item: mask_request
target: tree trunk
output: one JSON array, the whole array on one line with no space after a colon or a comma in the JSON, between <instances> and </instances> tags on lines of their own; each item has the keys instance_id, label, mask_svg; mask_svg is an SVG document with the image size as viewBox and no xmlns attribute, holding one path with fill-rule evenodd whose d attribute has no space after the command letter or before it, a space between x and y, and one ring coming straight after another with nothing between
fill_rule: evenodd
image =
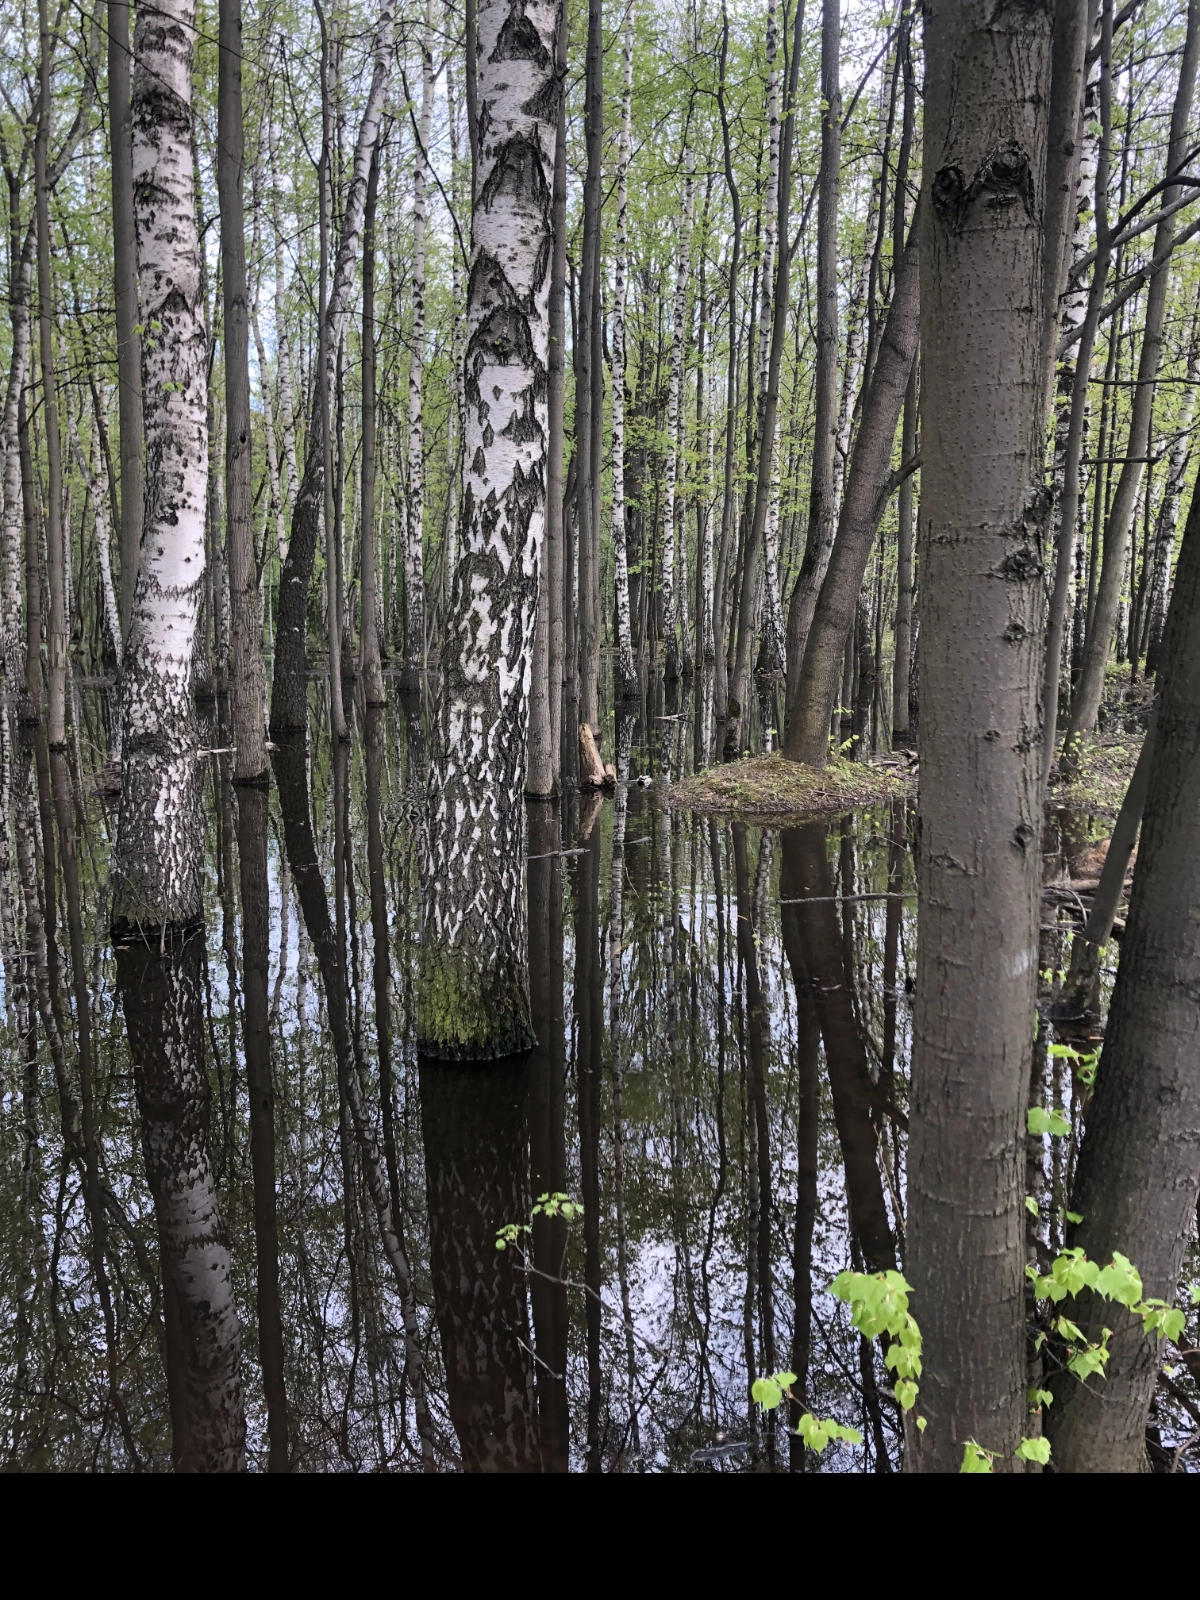
<instances>
[{"instance_id":1,"label":"tree trunk","mask_svg":"<svg viewBox=\"0 0 1200 1600\"><path fill-rule=\"evenodd\" d=\"M123 778L114 861L113 920L116 933L190 927L203 919L203 814L190 673L205 569L205 522L209 448L206 408L208 342L204 319L193 167L191 81L195 29L194 0L166 0L158 9L138 11L132 96L134 189L143 318L161 327L142 352L147 463L143 546L134 608L125 653L121 706Z\"/></svg>"},{"instance_id":2,"label":"tree trunk","mask_svg":"<svg viewBox=\"0 0 1200 1600\"><path fill-rule=\"evenodd\" d=\"M1175 1303L1184 1251L1193 1228L1200 1182L1200 1065L1195 998L1200 975L1194 920L1200 870L1200 494L1194 494L1182 544L1163 650L1162 689L1138 858L1118 973L1070 1204L1084 1219L1072 1229L1070 1243L1103 1265L1121 1250L1140 1272L1145 1295ZM1094 1387L1070 1380L1059 1385L1046 1424L1057 1470L1073 1472L1139 1471L1144 1465L1146 1427L1162 1352L1158 1340L1145 1334L1138 1318L1111 1302L1076 1303L1068 1313L1094 1342L1103 1324L1114 1331L1105 1378Z\"/></svg>"},{"instance_id":3,"label":"tree trunk","mask_svg":"<svg viewBox=\"0 0 1200 1600\"><path fill-rule=\"evenodd\" d=\"M135 595L144 508L142 383L138 287L138 265L133 189L129 27L130 0L108 0L108 71L114 295L115 309L120 443L120 621L123 636L128 637Z\"/></svg>"},{"instance_id":4,"label":"tree trunk","mask_svg":"<svg viewBox=\"0 0 1200 1600\"><path fill-rule=\"evenodd\" d=\"M1187 360L1185 394L1177 419L1178 434L1170 454L1166 484L1159 510L1153 548L1153 562L1148 601L1148 641L1145 662L1146 676L1152 676L1158 670L1171 586L1171 571L1179 509L1185 479L1191 456L1190 446L1191 426L1195 411L1196 385L1200 375L1200 341L1194 327Z\"/></svg>"},{"instance_id":5,"label":"tree trunk","mask_svg":"<svg viewBox=\"0 0 1200 1600\"><path fill-rule=\"evenodd\" d=\"M268 987L271 910L268 871L269 804L265 784L244 784L237 802L237 838L242 920L242 977L244 1000L244 1044L247 1080L256 1257L256 1303L258 1323L258 1348L267 1408L268 1472L289 1471L288 1420L284 1368L285 1356L280 1304L278 1220L276 1203L275 1122Z\"/></svg>"},{"instance_id":6,"label":"tree trunk","mask_svg":"<svg viewBox=\"0 0 1200 1600\"><path fill-rule=\"evenodd\" d=\"M426 194L429 166L429 147L433 101L433 0L426 0L421 46L422 68L422 95L413 171L412 320L408 402L408 516L405 574L405 685L416 687L425 662L425 608L423 534L424 522L424 436L423 413L424 379L426 243Z\"/></svg>"},{"instance_id":7,"label":"tree trunk","mask_svg":"<svg viewBox=\"0 0 1200 1600\"><path fill-rule=\"evenodd\" d=\"M62 513L62 457L55 364L48 165L48 147L51 113L50 89L52 40L46 0L39 0L39 107L34 146L37 232L37 268L39 315L39 351L42 381L47 470L46 499L46 562L50 602L47 634L48 656L49 743L52 750L66 748L66 681L68 669L68 621L66 607L66 552Z\"/></svg>"},{"instance_id":8,"label":"tree trunk","mask_svg":"<svg viewBox=\"0 0 1200 1600\"><path fill-rule=\"evenodd\" d=\"M665 676L668 683L677 680L682 664L676 599L677 533L675 507L682 454L682 397L686 300L692 225L693 183L690 154L685 145L681 162L685 175L683 187L681 216L677 226L671 351L668 376L667 446L663 477L663 530L661 584Z\"/></svg>"},{"instance_id":9,"label":"tree trunk","mask_svg":"<svg viewBox=\"0 0 1200 1600\"><path fill-rule=\"evenodd\" d=\"M616 172L617 228L614 252L614 274L611 364L612 396L612 498L611 524L614 559L615 612L617 653L615 685L624 699L634 697L638 688L632 641L628 569L625 500L625 414L626 302L628 267L628 171L630 158L633 63L633 3L627 7L623 29L621 117Z\"/></svg>"},{"instance_id":10,"label":"tree trunk","mask_svg":"<svg viewBox=\"0 0 1200 1600\"><path fill-rule=\"evenodd\" d=\"M172 1459L177 1472L239 1472L245 1470L245 1418L240 1362L240 1331L234 1297L228 1237L222 1220L209 1142L210 1094L205 1062L201 968L204 932L194 928L165 940L135 938L117 946L117 981L130 1043L148 1185L153 1198L163 1269L168 1377L172 1395ZM187 76L171 84L165 73L166 53L146 39L148 17L183 22L185 6L160 5L157 11L139 10L135 44L137 63L134 79L135 181L139 197L145 169L140 163L139 79L153 66L162 74L156 88L182 96L190 86ZM154 438L158 400L152 347L147 343L146 393L148 434ZM174 37L179 56L191 55L191 29L177 26ZM153 468L148 476L147 531L155 538ZM134 610L134 636L137 640L141 605ZM189 170L186 196L192 201Z\"/></svg>"},{"instance_id":11,"label":"tree trunk","mask_svg":"<svg viewBox=\"0 0 1200 1600\"><path fill-rule=\"evenodd\" d=\"M220 0L217 171L220 206L226 423L225 477L227 542L232 618L232 717L235 748L234 783L266 783L268 776L265 734L262 628L253 534L252 444L249 363L249 296L246 271L243 202L244 131L242 105L242 63L243 41L241 0Z\"/></svg>"},{"instance_id":12,"label":"tree trunk","mask_svg":"<svg viewBox=\"0 0 1200 1600\"><path fill-rule=\"evenodd\" d=\"M360 510L361 534L360 557L361 581L361 637L365 700L368 706L382 706L385 701L379 638L378 563L376 544L376 373L375 326L375 226L380 160L378 143L372 153L364 213L363 248L362 373L361 505Z\"/></svg>"},{"instance_id":13,"label":"tree trunk","mask_svg":"<svg viewBox=\"0 0 1200 1600\"><path fill-rule=\"evenodd\" d=\"M1151 415L1162 346L1169 273L1165 267L1149 279L1138 372L1130 416L1127 451L1105 530L1104 550L1095 607L1085 646L1083 668L1073 701L1066 736L1068 742L1095 729L1120 599L1130 532L1149 445ZM1200 46L1200 0L1189 0L1186 38L1172 116L1166 163L1167 174L1177 172L1187 153L1187 139ZM1159 222L1154 239L1154 258L1168 255L1174 240L1175 224L1173 213ZM1163 191L1163 205L1168 208L1180 192L1172 186Z\"/></svg>"},{"instance_id":14,"label":"tree trunk","mask_svg":"<svg viewBox=\"0 0 1200 1600\"><path fill-rule=\"evenodd\" d=\"M1047 507L1042 488L1041 245L1052 29L1046 11L994 7L983 0L936 0L926 12L926 181L921 293L923 421L919 915L906 1267L925 1344L920 1406L929 1426L911 1437L905 1465L915 1471L957 1471L968 1439L1011 1457L1025 1428L1023 1195L1026 1109L1037 963L1041 822L1037 704L1041 662L1042 544Z\"/></svg>"},{"instance_id":15,"label":"tree trunk","mask_svg":"<svg viewBox=\"0 0 1200 1600\"><path fill-rule=\"evenodd\" d=\"M585 134L587 161L584 189L583 253L576 336L575 434L577 463L579 721L599 729L598 691L601 623L599 601L599 531L594 520L594 484L602 469L595 457L595 422L594 326L599 293L603 118L603 50L602 7L600 0L589 0L585 100Z\"/></svg>"},{"instance_id":16,"label":"tree trunk","mask_svg":"<svg viewBox=\"0 0 1200 1600\"><path fill-rule=\"evenodd\" d=\"M528 1048L532 1041L527 986L523 850L528 691L544 526L547 441L548 326L553 166L560 84L554 62L562 9L553 0L488 0L478 15L480 144L468 309L463 548L453 583L443 657L444 683L431 781L417 1021L418 1041L427 1053L454 1059L488 1059Z\"/></svg>"},{"instance_id":17,"label":"tree trunk","mask_svg":"<svg viewBox=\"0 0 1200 1600\"><path fill-rule=\"evenodd\" d=\"M880 520L892 487L891 462L896 430L916 355L920 301L919 250L922 204L918 202L905 252L897 268L892 301L874 367L868 379L835 541L810 631L786 735L785 752L790 759L823 768L828 760L830 721L838 701L843 653Z\"/></svg>"},{"instance_id":18,"label":"tree trunk","mask_svg":"<svg viewBox=\"0 0 1200 1600\"><path fill-rule=\"evenodd\" d=\"M906 748L909 743L909 684L912 648L913 556L914 511L913 502L913 474L908 474L901 485L898 500L897 553L897 595L894 628L894 653L892 695L892 748ZM901 449L902 464L910 461L916 449L917 414L917 364L915 360L910 371L904 406Z\"/></svg>"},{"instance_id":19,"label":"tree trunk","mask_svg":"<svg viewBox=\"0 0 1200 1600\"><path fill-rule=\"evenodd\" d=\"M556 793L561 779L564 670L568 660L565 613L573 604L572 575L564 564L565 344L566 235L566 148L565 95L559 95L551 208L551 267L548 325L547 443L545 536L531 692L527 794L543 797ZM557 67L561 79L566 69L566 22L557 33Z\"/></svg>"},{"instance_id":20,"label":"tree trunk","mask_svg":"<svg viewBox=\"0 0 1200 1600\"><path fill-rule=\"evenodd\" d=\"M379 134L383 102L389 74L394 32L393 0L383 0L373 42L374 60L371 83L358 134L351 183L343 205L340 243L322 325L325 333L314 389L304 474L294 503L291 540L281 577L270 720L272 734L304 731L307 725L306 652L307 605L326 484L321 416L332 384L334 356L345 329L354 270L359 250L371 159ZM331 658L336 673L341 639Z\"/></svg>"},{"instance_id":21,"label":"tree trunk","mask_svg":"<svg viewBox=\"0 0 1200 1600\"><path fill-rule=\"evenodd\" d=\"M1066 441L1063 459L1059 526L1056 544L1054 582L1048 614L1043 699L1042 784L1047 787L1056 751L1062 653L1080 497L1081 467L1092 355L1111 259L1107 204L1110 164L1111 110L1112 0L1104 0L1100 62L1101 135L1097 154L1095 200L1096 259L1079 343L1075 353ZM1044 357L1050 348L1044 343Z\"/></svg>"},{"instance_id":22,"label":"tree trunk","mask_svg":"<svg viewBox=\"0 0 1200 1600\"><path fill-rule=\"evenodd\" d=\"M818 201L816 365L814 381L815 415L808 528L805 552L789 604L787 648L788 673L787 714L790 720L814 612L832 550L837 524L836 460L838 335L838 213L841 149L840 41L840 0L824 0L822 35L822 135Z\"/></svg>"}]
</instances>

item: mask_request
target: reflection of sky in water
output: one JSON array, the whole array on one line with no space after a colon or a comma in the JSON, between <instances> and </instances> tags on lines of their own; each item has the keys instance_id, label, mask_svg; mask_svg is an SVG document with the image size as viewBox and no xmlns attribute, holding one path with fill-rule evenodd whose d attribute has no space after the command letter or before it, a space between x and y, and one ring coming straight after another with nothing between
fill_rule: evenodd
<instances>
[{"instance_id":1,"label":"reflection of sky in water","mask_svg":"<svg viewBox=\"0 0 1200 1600\"><path fill-rule=\"evenodd\" d=\"M552 865L562 898L565 1189L581 1197L580 1002L572 981L589 939L602 989L598 1073L600 1393L590 1398L584 1290L569 1288L566 1375L573 1469L586 1466L588 1399L593 1399L605 1469L734 1470L788 1464L788 1443L748 1407L747 1345L761 1371L766 1333L760 1305L746 1304L751 1196L746 1088L752 1073L746 978L737 949L739 890L731 824L659 810L658 796L630 789L622 899L620 1045L624 1062L625 1212L640 1458L630 1452L626 1340L621 1318L613 1154L612 1041L609 1031L613 802L605 802L585 847L575 837L578 802L564 802L562 846L583 851ZM337 1076L320 979L283 858L278 794L272 789L269 844L270 962L280 1268L290 1426L297 1465L328 1470L418 1466L397 1299L351 1140L352 1194L344 1188ZM46 1465L127 1465L104 1404L104 1346L79 1175L62 1157L52 1073L41 1042L33 1167L22 1176L25 1118L21 1058L6 984L1 1178L6 1218L0 1373L14 1459ZM93 798L81 861L104 1175L124 1220L110 1231L122 1388L147 1463L169 1464L166 1385L158 1336L154 1217L144 1179L137 1108L106 930L106 820ZM255 1259L242 1028L238 878L230 789L214 800L210 759L204 1028L212 1096L211 1146L230 1242L243 1345L250 1465L264 1461L266 1416L256 1357ZM410 1017L417 917L416 856L400 715L389 709L381 813L390 954L395 1124L405 1237L414 1273L439 1462L449 1467L459 1458L437 1321L439 1287L431 1276L422 1118ZM790 1366L795 1331L800 1019L813 994L797 991L779 908L783 838L773 829L761 875L762 831L748 828L741 902L753 920L763 1008L766 1124L770 1158L767 1261L754 1240L756 1272L770 1267L776 1368ZM877 1352L864 1363L845 1310L824 1291L835 1273L856 1262L839 1132L824 1044L819 1049L816 1206L812 1243L811 1407L865 1433L864 1447L831 1446L818 1470L849 1471L875 1459L864 1372L882 1393L875 1419L894 1458L897 1414ZM350 771L347 979L363 1089L378 1129L379 1103L363 748L356 738ZM836 903L837 950L861 1049L876 1079L884 1053L887 902L882 898ZM883 811L832 824L824 846L833 893L882 896L889 886L889 837L904 818ZM915 902L904 899L898 924L894 1104L903 1113L912 1012L904 981L914 968ZM318 736L310 763L318 857L333 914L333 815L328 744ZM489 1230L526 1218L496 1214L496 1197L471 1190L487 1162L463 1176L465 1200ZM669 767L679 773L690 754L690 727L678 722L654 728L654 743L675 741ZM524 1309L524 1326L476 1330L480 1339L541 1348ZM578 1287L588 1275L583 1224L573 1225L566 1276ZM889 1225L896 1231L890 1128L882 1183ZM912 853L902 839L891 866L911 891ZM533 1406L546 1405L544 1374L527 1354ZM596 922L582 926L584 874L591 872ZM660 766L635 738L632 772ZM36 1458L27 1435L35 1412L40 1430ZM673 905L674 962L666 960ZM57 1281L57 1336L50 1280Z\"/></svg>"}]
</instances>

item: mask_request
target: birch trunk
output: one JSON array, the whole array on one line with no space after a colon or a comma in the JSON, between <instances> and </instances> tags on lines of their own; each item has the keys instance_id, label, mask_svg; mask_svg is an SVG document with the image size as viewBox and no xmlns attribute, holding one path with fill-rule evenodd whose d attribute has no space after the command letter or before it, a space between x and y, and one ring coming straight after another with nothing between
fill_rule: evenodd
<instances>
[{"instance_id":1,"label":"birch trunk","mask_svg":"<svg viewBox=\"0 0 1200 1600\"><path fill-rule=\"evenodd\" d=\"M158 9L138 11L132 98L134 195L143 318L160 329L142 348L147 468L143 542L133 614L125 651L122 702L123 779L114 862L113 918L118 932L189 926L203 919L203 825L196 731L190 677L205 568L205 515L209 452L206 412L207 348L195 207L191 91L195 23L194 0L166 0Z\"/></svg>"},{"instance_id":2,"label":"birch trunk","mask_svg":"<svg viewBox=\"0 0 1200 1600\"><path fill-rule=\"evenodd\" d=\"M376 547L376 375L375 324L375 225L380 159L380 152L377 144L371 162L364 217L362 338L362 381L361 556L361 596L362 600L361 647L366 705L382 706L385 702L378 623L378 559Z\"/></svg>"},{"instance_id":3,"label":"birch trunk","mask_svg":"<svg viewBox=\"0 0 1200 1600\"><path fill-rule=\"evenodd\" d=\"M422 66L422 100L413 171L412 345L409 379L408 443L409 486L405 584L406 681L415 686L425 661L425 609L423 543L424 480L424 443L423 420L426 252L426 197L433 98L433 0L426 0L421 46Z\"/></svg>"},{"instance_id":4,"label":"birch trunk","mask_svg":"<svg viewBox=\"0 0 1200 1600\"><path fill-rule=\"evenodd\" d=\"M249 293L246 273L243 198L244 134L242 99L242 62L243 40L241 0L220 0L217 173L220 206L226 418L225 478L227 519L226 528L231 606L231 676L235 782L267 782L261 618L252 523L252 443L249 365Z\"/></svg>"},{"instance_id":5,"label":"birch trunk","mask_svg":"<svg viewBox=\"0 0 1200 1600\"><path fill-rule=\"evenodd\" d=\"M1052 24L1046 11L994 6L987 0L933 0L926 13L925 225L921 253L923 415L919 917L906 1269L925 1342L920 1404L928 1427L908 1437L907 1470L956 1472L971 1438L1010 1459L1029 1423L1025 1397L1024 1234L1025 1127L1037 969L1042 813L1038 738L1044 532L1049 498L1043 483L1042 227Z\"/></svg>"},{"instance_id":6,"label":"birch trunk","mask_svg":"<svg viewBox=\"0 0 1200 1600\"><path fill-rule=\"evenodd\" d=\"M612 416L612 502L611 523L615 572L615 601L617 644L617 685L623 698L631 698L637 693L637 676L632 642L625 514L625 409L626 303L628 268L628 173L630 156L633 61L633 0L626 8L623 33L621 117L616 171L617 217L614 269L614 298L611 342Z\"/></svg>"},{"instance_id":7,"label":"birch trunk","mask_svg":"<svg viewBox=\"0 0 1200 1600\"><path fill-rule=\"evenodd\" d=\"M129 26L130 0L108 0L108 72L113 244L113 266L118 378L120 453L120 561L121 593L120 616L122 634L128 636L135 595L144 510L142 358L139 324L138 263L133 191Z\"/></svg>"},{"instance_id":8,"label":"birch trunk","mask_svg":"<svg viewBox=\"0 0 1200 1600\"><path fill-rule=\"evenodd\" d=\"M663 485L663 535L661 577L661 592L665 674L667 681L676 680L682 665L676 604L675 579L677 534L675 508L677 485L682 447L682 407L686 300L690 257L693 189L690 154L685 147L681 161L686 174L683 188L682 215L678 226L667 415L667 443Z\"/></svg>"},{"instance_id":9,"label":"birch trunk","mask_svg":"<svg viewBox=\"0 0 1200 1600\"><path fill-rule=\"evenodd\" d=\"M240 1331L233 1289L229 1244L219 1205L209 1142L210 1095L205 1063L201 966L204 932L194 929L166 941L135 939L117 946L117 976L133 1065L147 1178L154 1204L165 1289L167 1361L172 1398L172 1459L179 1472L237 1472L245 1470L245 1416L240 1364ZM139 124L138 80L152 65L162 70L164 51L143 49L146 11L139 11L135 45L137 56L134 85L135 142L143 124ZM153 436L157 404L151 371L146 372L147 427ZM163 5L150 16L180 21L184 6ZM187 40L189 57L191 29L177 28L174 41ZM135 186L143 174L135 144ZM153 497L154 464L150 465L147 496ZM146 341L147 368L153 368L154 352ZM134 610L134 640L137 636L140 604ZM154 537L154 522L147 515L147 535Z\"/></svg>"},{"instance_id":10,"label":"birch trunk","mask_svg":"<svg viewBox=\"0 0 1200 1600\"><path fill-rule=\"evenodd\" d=\"M36 201L39 346L47 465L46 506L46 561L50 602L47 637L48 657L49 744L53 750L66 747L66 679L68 667L68 624L66 606L66 555L63 524L61 440L53 342L53 298L49 201L48 150L51 113L50 89L52 40L46 0L39 0L39 104L34 149Z\"/></svg>"},{"instance_id":11,"label":"birch trunk","mask_svg":"<svg viewBox=\"0 0 1200 1600\"><path fill-rule=\"evenodd\" d=\"M430 1054L459 1059L498 1057L533 1044L527 991L522 796L525 780L528 699L545 508L551 199L560 83L554 62L562 8L552 0L490 0L479 7L479 147L468 304L463 547L453 581L444 648L444 684L431 782L417 1025L419 1045Z\"/></svg>"}]
</instances>

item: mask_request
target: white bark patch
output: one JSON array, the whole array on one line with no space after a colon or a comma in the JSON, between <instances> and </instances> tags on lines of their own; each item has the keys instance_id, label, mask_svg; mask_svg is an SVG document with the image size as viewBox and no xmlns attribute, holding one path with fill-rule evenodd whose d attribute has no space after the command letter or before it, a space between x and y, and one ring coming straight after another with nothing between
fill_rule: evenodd
<instances>
[{"instance_id":1,"label":"white bark patch","mask_svg":"<svg viewBox=\"0 0 1200 1600\"><path fill-rule=\"evenodd\" d=\"M425 891L419 1036L426 1047L448 1053L485 1054L528 1041L523 880L523 812L529 689L544 521L546 456L550 213L558 91L554 63L559 7L550 0L482 0L478 15L479 138L464 372L464 514L447 618L443 696L433 768Z\"/></svg>"},{"instance_id":2,"label":"white bark patch","mask_svg":"<svg viewBox=\"0 0 1200 1600\"><path fill-rule=\"evenodd\" d=\"M191 90L195 0L163 0L156 10L138 12L132 90L134 199L141 298L146 469L145 507L136 596L125 654L122 703L123 782L115 860L114 921L147 927L184 926L202 917L203 831L196 731L190 688L190 672L205 563L204 535L209 457L206 418L207 340L201 291L191 143Z\"/></svg>"}]
</instances>

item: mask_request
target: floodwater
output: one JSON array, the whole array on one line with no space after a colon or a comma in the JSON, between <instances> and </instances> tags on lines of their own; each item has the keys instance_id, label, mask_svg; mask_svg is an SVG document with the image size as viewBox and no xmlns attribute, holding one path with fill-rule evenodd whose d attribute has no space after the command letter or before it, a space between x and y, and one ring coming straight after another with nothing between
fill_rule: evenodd
<instances>
[{"instance_id":1,"label":"floodwater","mask_svg":"<svg viewBox=\"0 0 1200 1600\"><path fill-rule=\"evenodd\" d=\"M310 741L279 748L269 796L232 788L228 754L207 755L207 926L174 946L114 954L108 938L107 863L116 807L104 766L110 706L96 689L79 696L78 736L66 759L18 746L10 774L18 827L6 891L27 945L5 944L0 1127L0 1439L11 1470L208 1470L239 1465L242 1414L247 1467L302 1470L889 1471L900 1465L902 1426L886 1370L826 1288L840 1269L904 1266L904 1152L916 917L908 804L784 828L711 820L664 804L670 781L692 767L693 728L689 701L644 703L605 741L628 740L632 781L616 798L581 795L527 807L530 984L538 1049L503 1063L456 1067L417 1058L412 1027L424 759L418 719L402 699L356 719L351 746L332 748L318 713ZM792 1370L810 1408L863 1434L802 1461L784 1409L761 1414L748 1397L754 1376ZM213 1282L201 1330L181 1312L164 1250ZM1056 1141L1037 1180L1046 1219L1062 1204L1074 1142ZM266 890L241 904L238 855L266 833ZM1078 1115L1068 1071L1043 1051L1044 1094ZM201 727L206 749L225 750L229 735L216 708ZM1045 935L1043 961L1063 964L1063 934ZM255 981L253 949L266 936L268 970Z\"/></svg>"}]
</instances>

